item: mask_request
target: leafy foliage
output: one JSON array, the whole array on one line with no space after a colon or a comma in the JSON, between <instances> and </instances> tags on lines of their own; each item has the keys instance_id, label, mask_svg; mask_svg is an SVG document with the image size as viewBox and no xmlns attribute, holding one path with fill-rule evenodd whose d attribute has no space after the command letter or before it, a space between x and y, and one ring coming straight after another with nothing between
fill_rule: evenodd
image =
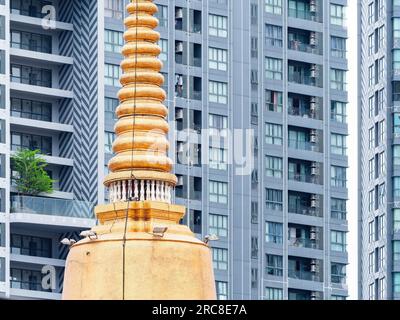
<instances>
[{"instance_id":1,"label":"leafy foliage","mask_svg":"<svg viewBox=\"0 0 400 320\"><path fill-rule=\"evenodd\" d=\"M17 172L17 176L12 178L13 182L14 182L19 193L32 196L36 196L42 193L52 193L54 180L51 179L45 169L47 166L47 162L39 155L40 151L38 150L33 151L31 150L26 149L22 150L19 150L15 155L11 157L12 169Z\"/></svg>"}]
</instances>

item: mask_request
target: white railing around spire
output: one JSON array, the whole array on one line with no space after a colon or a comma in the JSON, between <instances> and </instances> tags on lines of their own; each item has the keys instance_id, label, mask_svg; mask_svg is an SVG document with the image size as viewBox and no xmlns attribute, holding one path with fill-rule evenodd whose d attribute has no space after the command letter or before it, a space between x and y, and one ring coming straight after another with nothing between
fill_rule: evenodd
<instances>
[{"instance_id":1,"label":"white railing around spire","mask_svg":"<svg viewBox=\"0 0 400 320\"><path fill-rule=\"evenodd\" d=\"M171 204L172 198L171 193L173 189L172 185L168 184L167 182L151 180L126 180L112 183L109 188L109 199L110 203L120 202L135 201L152 201L165 202Z\"/></svg>"}]
</instances>

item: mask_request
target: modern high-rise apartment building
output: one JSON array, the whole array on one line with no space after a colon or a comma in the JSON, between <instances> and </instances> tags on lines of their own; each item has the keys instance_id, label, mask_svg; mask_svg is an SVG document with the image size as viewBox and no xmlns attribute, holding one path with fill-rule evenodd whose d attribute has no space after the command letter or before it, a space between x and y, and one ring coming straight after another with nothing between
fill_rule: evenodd
<instances>
[{"instance_id":1,"label":"modern high-rise apartment building","mask_svg":"<svg viewBox=\"0 0 400 320\"><path fill-rule=\"evenodd\" d=\"M208 234L218 234L219 240L212 243L218 299L345 299L348 294L346 282L347 185L346 170L348 163L346 145L347 128L346 55L346 0L192 0L155 0L159 7L161 57L171 125L170 141L175 141L170 150L179 182L175 192L176 203L187 206L187 215L184 220L201 239ZM107 200L107 193L101 184L111 156L119 82L125 0L75 0L41 1L0 0L0 39L2 99L0 143L1 205L0 294L13 297L59 298L66 248L58 244L65 233L70 237L94 222L90 207ZM50 197L34 198L16 194L10 182L9 155L21 146L41 149L48 160L57 191ZM40 269L47 264L57 266L57 288L52 292L43 292ZM41 7L54 5L57 22L54 29L43 29Z\"/></svg>"},{"instance_id":2,"label":"modern high-rise apartment building","mask_svg":"<svg viewBox=\"0 0 400 320\"><path fill-rule=\"evenodd\" d=\"M400 113L400 1L392 0L358 1L359 19L359 60L359 88L360 92L359 101L359 131L361 135L359 150L359 191L361 196L359 202L359 298L366 300L400 299Z\"/></svg>"}]
</instances>

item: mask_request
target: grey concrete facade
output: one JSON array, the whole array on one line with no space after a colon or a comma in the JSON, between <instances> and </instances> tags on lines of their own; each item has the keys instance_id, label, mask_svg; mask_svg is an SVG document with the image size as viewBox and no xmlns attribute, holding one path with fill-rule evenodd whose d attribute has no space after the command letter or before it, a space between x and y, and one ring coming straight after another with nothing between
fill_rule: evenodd
<instances>
[{"instance_id":1,"label":"grey concrete facade","mask_svg":"<svg viewBox=\"0 0 400 320\"><path fill-rule=\"evenodd\" d=\"M399 75L398 60L399 36L397 27L400 20L400 3L396 1L358 1L359 31L359 76L359 131L361 135L359 151L359 191L360 195L359 204L359 298L365 300L396 300L400 298L400 259L399 252L400 238L399 211L400 207L398 187L399 171L398 150L399 146L398 115L399 110L398 85Z\"/></svg>"},{"instance_id":2,"label":"grey concrete facade","mask_svg":"<svg viewBox=\"0 0 400 320\"><path fill-rule=\"evenodd\" d=\"M343 299L347 298L346 267L348 260L346 246L347 221L346 138L348 131L346 120L347 97L345 76L347 68L346 51L345 0L273 0L234 1L230 0L156 0L159 12L163 67L168 95L166 103L169 109L171 152L179 182L176 189L175 202L187 206L187 215L184 220L201 239L208 234L217 234L220 239L212 243L218 299ZM13 119L29 133L41 132L47 126L53 126L52 131L69 130L67 136L78 137L70 144L65 134L52 140L53 148L64 150L71 157L70 162L62 160L56 164L70 163L70 169L62 171L67 183L53 196L71 201L81 200L88 207L107 200L107 193L102 186L107 162L111 157L110 143L115 122L113 111L117 103L118 82L124 1L79 1L87 4L88 17L81 17L82 21L96 24L97 36L96 51L90 53L91 64L98 64L96 84L97 92L97 115L96 128L89 132L97 135L95 147L89 141L88 152L97 152L99 160L91 165L98 169L96 199L89 199L80 189L85 186L79 178L81 163L86 161L69 150L80 150L80 132L74 118L80 116L78 104L71 115L64 115L65 124L54 121L30 125L28 120ZM46 214L15 212L10 207L10 198L13 194L9 173L5 170L6 176L0 179L0 187L5 190L5 209L0 217L5 233L0 257L4 257L4 282L0 273L0 292L9 297L58 298L63 278L60 274L57 292L47 293L30 290L12 289L18 284L9 277L15 260L45 262L25 254L10 254L12 233L35 234L52 237L55 252L60 236L86 227L95 221L76 216L68 217L56 213L50 220ZM25 63L24 57L14 58L10 46L10 27L19 16L10 14L10 0L0 1L0 14L5 16L5 39L0 41L0 49L5 51L6 61ZM8 168L13 126L10 105L7 101L4 109L0 109L0 118L5 120L7 142L0 145L0 152L7 157L5 168ZM6 72L0 76L0 84L5 84L6 100L17 92L30 90L12 88L9 66L6 62ZM69 57L42 57L71 65L79 63L71 52ZM40 32L52 35L54 44L68 38L57 29ZM79 89L78 84L66 92L53 93L74 100ZM90 37L92 31L85 28L85 34L71 37L78 52L82 37ZM79 21L66 17L65 22L58 27L71 30ZM72 76L60 74L73 81L78 76L72 66ZM52 264L62 267L62 258ZM43 89L36 86L32 89L40 94ZM24 55L30 57L35 54L28 50ZM24 219L17 225L12 218ZM241 154L250 154L241 162ZM249 162L250 170L242 170ZM31 263L24 268L32 269Z\"/></svg>"}]
</instances>

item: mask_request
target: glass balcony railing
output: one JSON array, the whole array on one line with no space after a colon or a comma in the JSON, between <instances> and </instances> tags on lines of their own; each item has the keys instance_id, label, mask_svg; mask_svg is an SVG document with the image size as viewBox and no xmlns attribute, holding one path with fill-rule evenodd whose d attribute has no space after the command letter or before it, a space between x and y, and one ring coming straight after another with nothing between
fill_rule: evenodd
<instances>
[{"instance_id":1,"label":"glass balcony railing","mask_svg":"<svg viewBox=\"0 0 400 320\"><path fill-rule=\"evenodd\" d=\"M11 196L11 213L21 213L68 217L74 218L95 219L94 212L94 205L91 203L82 201L45 198L27 196Z\"/></svg>"},{"instance_id":2,"label":"glass balcony railing","mask_svg":"<svg viewBox=\"0 0 400 320\"><path fill-rule=\"evenodd\" d=\"M309 271L297 270L290 270L289 268L288 273L288 277L294 279L312 281L320 281L320 278L318 274L317 273L313 273Z\"/></svg>"},{"instance_id":3,"label":"glass balcony railing","mask_svg":"<svg viewBox=\"0 0 400 320\"><path fill-rule=\"evenodd\" d=\"M291 213L303 215L316 217L320 217L322 216L321 211L320 209L314 208L309 207L311 206L299 205L289 205L288 211Z\"/></svg>"},{"instance_id":4,"label":"glass balcony railing","mask_svg":"<svg viewBox=\"0 0 400 320\"><path fill-rule=\"evenodd\" d=\"M321 82L320 78L308 76L301 73L289 73L288 80L290 82L299 84L304 85L319 87L321 87Z\"/></svg>"},{"instance_id":5,"label":"glass balcony railing","mask_svg":"<svg viewBox=\"0 0 400 320\"><path fill-rule=\"evenodd\" d=\"M313 149L314 144L310 143L312 142L298 140L292 139L290 139L288 140L289 144L289 148L297 149L301 150L312 151Z\"/></svg>"},{"instance_id":6,"label":"glass balcony railing","mask_svg":"<svg viewBox=\"0 0 400 320\"><path fill-rule=\"evenodd\" d=\"M314 16L311 14L310 10L304 10L288 8L288 13L289 17L292 17L307 20L314 20Z\"/></svg>"},{"instance_id":7,"label":"glass balcony railing","mask_svg":"<svg viewBox=\"0 0 400 320\"><path fill-rule=\"evenodd\" d=\"M305 174L298 173L292 172L288 172L289 180L290 180L298 182L309 183L316 183L317 181L317 176L312 176L311 173Z\"/></svg>"},{"instance_id":8,"label":"glass balcony railing","mask_svg":"<svg viewBox=\"0 0 400 320\"><path fill-rule=\"evenodd\" d=\"M300 41L293 40L288 42L288 48L291 50L297 51L314 54L321 55L322 55L322 51L321 47L317 47L309 44L300 42Z\"/></svg>"},{"instance_id":9,"label":"glass balcony railing","mask_svg":"<svg viewBox=\"0 0 400 320\"><path fill-rule=\"evenodd\" d=\"M302 238L289 238L289 245L296 247L302 248L319 249L320 249L316 241L310 239Z\"/></svg>"}]
</instances>

